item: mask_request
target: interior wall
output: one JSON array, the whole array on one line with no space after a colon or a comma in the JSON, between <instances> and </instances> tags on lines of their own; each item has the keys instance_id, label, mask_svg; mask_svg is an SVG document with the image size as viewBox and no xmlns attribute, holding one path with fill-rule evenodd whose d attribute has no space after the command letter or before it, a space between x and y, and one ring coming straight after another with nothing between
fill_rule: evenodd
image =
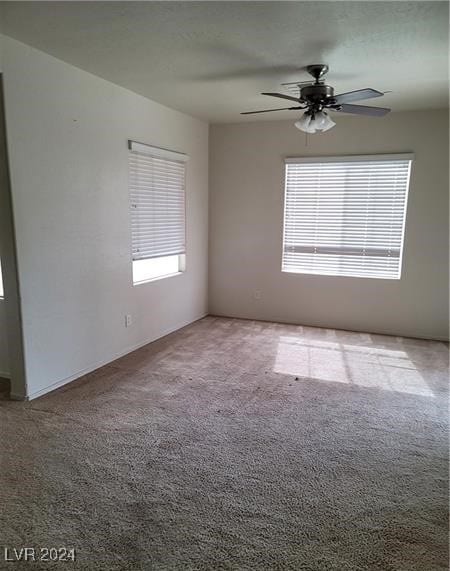
<instances>
[{"instance_id":1,"label":"interior wall","mask_svg":"<svg viewBox=\"0 0 450 571\"><path fill-rule=\"evenodd\" d=\"M415 112L393 113L383 118L370 118L343 116L336 117L337 126L325 133L307 136L295 128L292 121L274 121L212 125L210 129L210 313L214 314L388 334L441 339L448 339L448 159L448 111L435 110ZM400 280L391 280L290 274L281 272L284 188L284 157L394 153L414 152L406 225L402 275Z\"/></svg>"},{"instance_id":2,"label":"interior wall","mask_svg":"<svg viewBox=\"0 0 450 571\"><path fill-rule=\"evenodd\" d=\"M6 315L5 308L5 303L3 298L0 298L0 376L6 377L10 377L7 335ZM2 37L0 34L0 75L2 70ZM5 189L0 189L0 193L5 192ZM0 17L1 19L2 12L0 8ZM0 254L2 249L0 243ZM0 263L1 261L1 255L0 257Z\"/></svg>"},{"instance_id":3,"label":"interior wall","mask_svg":"<svg viewBox=\"0 0 450 571\"><path fill-rule=\"evenodd\" d=\"M201 317L207 312L208 180L208 124L162 106L9 38L5 38L3 60L8 144L19 276L21 287L23 329L28 397L35 397L146 343ZM132 287L128 184L128 139L187 153L190 157L187 169L187 269L184 274ZM125 314L131 314L133 324L125 328Z\"/></svg>"},{"instance_id":4,"label":"interior wall","mask_svg":"<svg viewBox=\"0 0 450 571\"><path fill-rule=\"evenodd\" d=\"M11 393L22 399L26 393L26 382L24 360L19 285L17 271L17 261L15 245L15 235L12 208L12 201L7 151L3 79L3 37L0 33L0 254L4 294L4 298L0 300L0 376L10 378ZM2 7L0 7L0 21L2 13Z\"/></svg>"}]
</instances>

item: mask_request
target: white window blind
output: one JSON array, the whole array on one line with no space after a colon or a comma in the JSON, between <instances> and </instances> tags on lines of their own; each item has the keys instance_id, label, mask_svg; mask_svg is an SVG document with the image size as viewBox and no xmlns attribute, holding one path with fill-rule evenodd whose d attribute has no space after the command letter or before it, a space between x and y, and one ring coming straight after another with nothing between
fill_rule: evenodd
<instances>
[{"instance_id":1,"label":"white window blind","mask_svg":"<svg viewBox=\"0 0 450 571\"><path fill-rule=\"evenodd\" d=\"M187 156L183 154L174 152L129 141L129 183L132 238L132 260L142 260L167 256L184 254L186 249L185 240L185 175Z\"/></svg>"},{"instance_id":2,"label":"white window blind","mask_svg":"<svg viewBox=\"0 0 450 571\"><path fill-rule=\"evenodd\" d=\"M284 231L282 270L288 272L329 275L400 279L404 228L411 162L414 155L404 155L286 159Z\"/></svg>"}]
</instances>

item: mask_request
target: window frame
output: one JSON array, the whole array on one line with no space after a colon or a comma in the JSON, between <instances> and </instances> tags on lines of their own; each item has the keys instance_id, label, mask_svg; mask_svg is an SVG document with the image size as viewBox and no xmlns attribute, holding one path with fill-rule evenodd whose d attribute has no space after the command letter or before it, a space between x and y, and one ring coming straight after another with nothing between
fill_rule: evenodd
<instances>
[{"instance_id":1,"label":"window frame","mask_svg":"<svg viewBox=\"0 0 450 571\"><path fill-rule=\"evenodd\" d=\"M190 158L187 154L135 141L130 139L128 142L128 193L129 213L130 235L131 267L131 282L134 287L172 277L182 275L186 270L187 244L187 171L186 164ZM153 158L182 163L184 171L183 176L183 204L184 212L183 216L184 252L166 255L160 255L147 258L142 258L134 259L133 252L132 205L130 178L130 156L133 151L139 153L145 154ZM177 257L177 271L150 276L146 278L135 281L134 276L136 263L148 260L156 260L163 257Z\"/></svg>"},{"instance_id":2,"label":"window frame","mask_svg":"<svg viewBox=\"0 0 450 571\"><path fill-rule=\"evenodd\" d=\"M402 275L403 258L408 204L412 167L415 157L414 153L410 152L403 152L405 153L357 155L286 157L284 159L284 180L282 233L281 270L282 274L299 275L305 275L335 278L365 279L400 280ZM402 160L409 161L404 198L404 205L399 256L398 272L398 276L374 275L348 275L337 273L305 271L296 271L285 269L285 262L284 258L285 252L287 197L287 170L289 164L339 163L375 162L386 161L397 161Z\"/></svg>"}]
</instances>

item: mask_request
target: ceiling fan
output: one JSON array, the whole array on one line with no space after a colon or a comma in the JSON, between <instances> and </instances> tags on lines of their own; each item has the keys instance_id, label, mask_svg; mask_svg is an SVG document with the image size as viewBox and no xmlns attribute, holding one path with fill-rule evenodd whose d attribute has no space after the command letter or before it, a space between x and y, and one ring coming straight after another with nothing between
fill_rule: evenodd
<instances>
[{"instance_id":1,"label":"ceiling fan","mask_svg":"<svg viewBox=\"0 0 450 571\"><path fill-rule=\"evenodd\" d=\"M330 118L326 110L370 116L383 116L390 112L389 108L354 105L350 102L383 96L384 93L371 88L362 89L335 95L333 87L326 85L323 79L329 68L324 64L307 65L307 72L313 77L314 81L295 83L301 92L299 97L278 93L261 93L265 95L295 101L299 106L244 112L240 114L244 115L284 110L293 110L306 109L305 113L294 125L299 129L308 133L324 132L335 126L335 122Z\"/></svg>"}]
</instances>

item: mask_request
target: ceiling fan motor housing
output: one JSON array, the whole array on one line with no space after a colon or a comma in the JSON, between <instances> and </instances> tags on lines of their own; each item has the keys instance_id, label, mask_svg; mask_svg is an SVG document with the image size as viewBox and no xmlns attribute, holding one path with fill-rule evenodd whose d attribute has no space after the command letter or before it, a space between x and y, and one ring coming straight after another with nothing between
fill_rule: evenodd
<instances>
[{"instance_id":1,"label":"ceiling fan motor housing","mask_svg":"<svg viewBox=\"0 0 450 571\"><path fill-rule=\"evenodd\" d=\"M300 99L308 103L313 104L318 104L331 103L334 96L334 91L333 87L323 84L314 84L301 88Z\"/></svg>"}]
</instances>

